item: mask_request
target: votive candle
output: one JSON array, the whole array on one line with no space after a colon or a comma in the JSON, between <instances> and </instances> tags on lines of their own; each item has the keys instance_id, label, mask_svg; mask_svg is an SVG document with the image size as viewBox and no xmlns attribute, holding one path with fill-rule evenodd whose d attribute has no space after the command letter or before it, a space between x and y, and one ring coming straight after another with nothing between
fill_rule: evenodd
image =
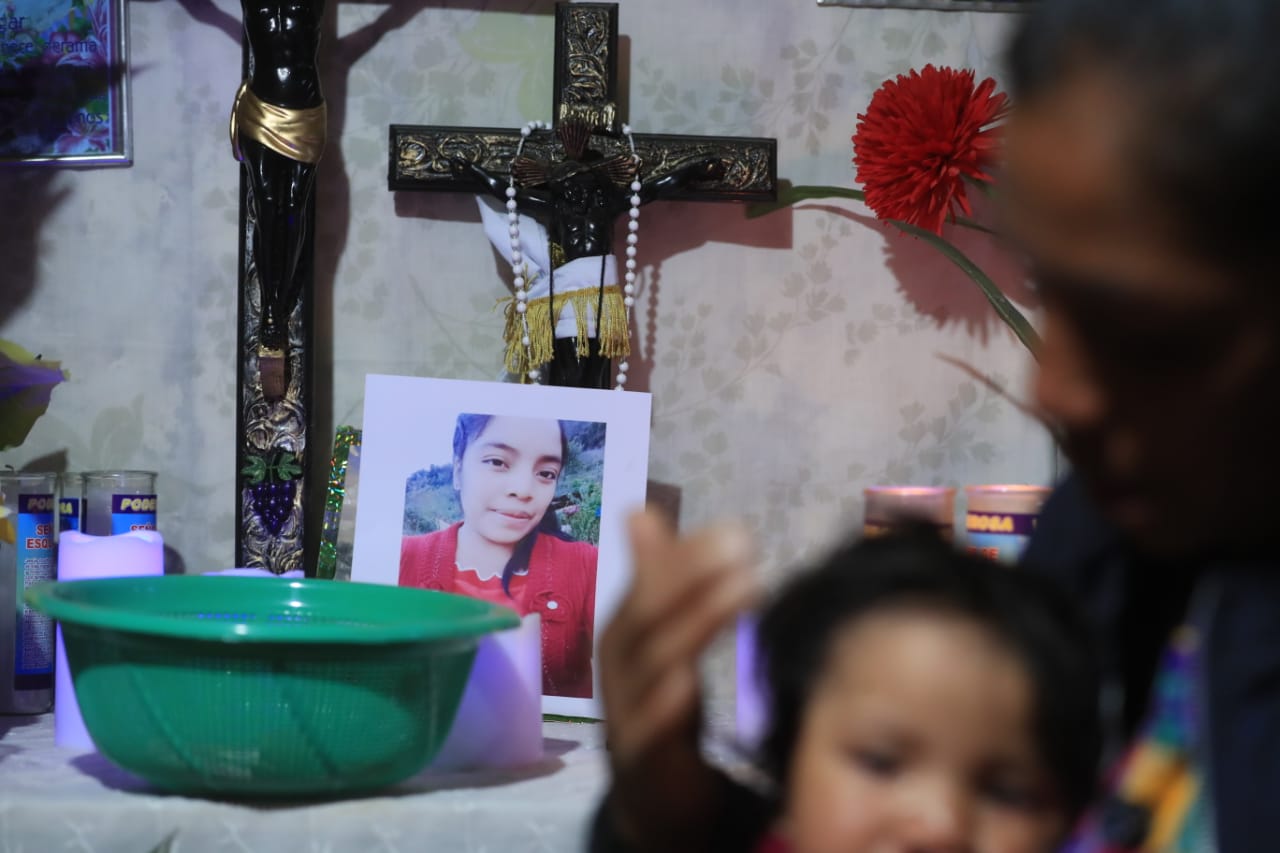
<instances>
[{"instance_id":1,"label":"votive candle","mask_svg":"<svg viewBox=\"0 0 1280 853\"><path fill-rule=\"evenodd\" d=\"M151 471L125 470L121 471L94 471L84 473L84 503L82 507L82 529L85 533L102 536L126 533L132 530L157 529L156 473Z\"/></svg>"},{"instance_id":2,"label":"votive candle","mask_svg":"<svg viewBox=\"0 0 1280 853\"><path fill-rule=\"evenodd\" d=\"M874 536L883 534L904 523L921 523L933 526L945 537L951 538L954 528L955 489L951 487L919 486L885 486L868 487L864 492L864 536Z\"/></svg>"},{"instance_id":3,"label":"votive candle","mask_svg":"<svg viewBox=\"0 0 1280 853\"><path fill-rule=\"evenodd\" d=\"M966 486L965 544L969 551L1005 564L1015 564L1021 556L1035 528L1041 507L1051 491L1043 486L1017 484L1005 485L993 484Z\"/></svg>"}]
</instances>

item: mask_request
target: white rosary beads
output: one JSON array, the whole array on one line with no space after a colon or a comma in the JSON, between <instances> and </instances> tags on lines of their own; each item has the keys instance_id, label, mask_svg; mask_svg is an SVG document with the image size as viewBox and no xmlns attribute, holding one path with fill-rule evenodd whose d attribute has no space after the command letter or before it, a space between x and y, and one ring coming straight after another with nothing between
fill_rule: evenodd
<instances>
[{"instance_id":1,"label":"white rosary beads","mask_svg":"<svg viewBox=\"0 0 1280 853\"><path fill-rule=\"evenodd\" d=\"M527 122L521 130L505 193L516 311L521 316L522 344L526 351L527 377L534 384L541 380L541 370L533 364L531 335L527 314L528 310L529 284L521 243L519 216L514 170L514 160L522 155L525 143L534 130L550 130L550 124L539 120ZM631 311L635 303L637 275L637 250L642 184L639 179L640 158L636 149L631 127L624 124L622 130L627 139L635 171L629 187L630 192L624 268L623 302L626 312L626 329L630 329ZM624 390L630 363L624 360L618 363L614 390ZM596 322L598 332L603 320L597 316Z\"/></svg>"}]
</instances>

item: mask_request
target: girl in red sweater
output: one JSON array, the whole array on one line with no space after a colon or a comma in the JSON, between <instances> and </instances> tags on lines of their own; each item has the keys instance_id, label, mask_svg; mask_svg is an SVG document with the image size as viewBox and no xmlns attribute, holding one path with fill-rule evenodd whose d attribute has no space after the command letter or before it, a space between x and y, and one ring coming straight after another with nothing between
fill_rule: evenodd
<instances>
[{"instance_id":1,"label":"girl in red sweater","mask_svg":"<svg viewBox=\"0 0 1280 853\"><path fill-rule=\"evenodd\" d=\"M459 415L453 439L453 484L462 507L463 521L436 532L403 537L398 584L464 594L511 607L521 614L540 613L542 629L543 694L587 698L593 695L591 674L597 549L588 543L569 541L559 528L551 503L570 454L563 424L556 419L466 414Z\"/></svg>"}]
</instances>

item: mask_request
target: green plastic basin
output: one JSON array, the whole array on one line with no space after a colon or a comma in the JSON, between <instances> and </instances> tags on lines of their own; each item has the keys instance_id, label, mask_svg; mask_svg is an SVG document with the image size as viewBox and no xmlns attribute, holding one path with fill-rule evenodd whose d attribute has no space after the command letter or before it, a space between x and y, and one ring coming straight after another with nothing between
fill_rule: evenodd
<instances>
[{"instance_id":1,"label":"green plastic basin","mask_svg":"<svg viewBox=\"0 0 1280 853\"><path fill-rule=\"evenodd\" d=\"M452 723L482 634L516 627L520 620L512 610L461 596L411 588L317 580L177 575L45 583L25 591L26 602L61 622L68 662L85 725L99 750L113 762L160 787L183 793L288 797L337 794L376 789L412 776L434 757Z\"/></svg>"}]
</instances>

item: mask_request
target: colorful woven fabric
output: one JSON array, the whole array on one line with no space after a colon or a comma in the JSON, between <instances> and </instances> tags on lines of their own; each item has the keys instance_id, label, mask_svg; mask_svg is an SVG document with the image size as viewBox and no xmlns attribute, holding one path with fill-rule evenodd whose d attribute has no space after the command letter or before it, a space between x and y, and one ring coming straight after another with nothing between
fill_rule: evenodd
<instances>
[{"instance_id":1,"label":"colorful woven fabric","mask_svg":"<svg viewBox=\"0 0 1280 853\"><path fill-rule=\"evenodd\" d=\"M1110 796L1083 822L1075 838L1065 847L1063 853L1214 853L1211 804L1198 736L1206 730L1199 701L1199 679L1203 679L1197 631L1185 627L1177 631L1164 654L1154 687L1152 708L1140 735L1113 773Z\"/></svg>"}]
</instances>

